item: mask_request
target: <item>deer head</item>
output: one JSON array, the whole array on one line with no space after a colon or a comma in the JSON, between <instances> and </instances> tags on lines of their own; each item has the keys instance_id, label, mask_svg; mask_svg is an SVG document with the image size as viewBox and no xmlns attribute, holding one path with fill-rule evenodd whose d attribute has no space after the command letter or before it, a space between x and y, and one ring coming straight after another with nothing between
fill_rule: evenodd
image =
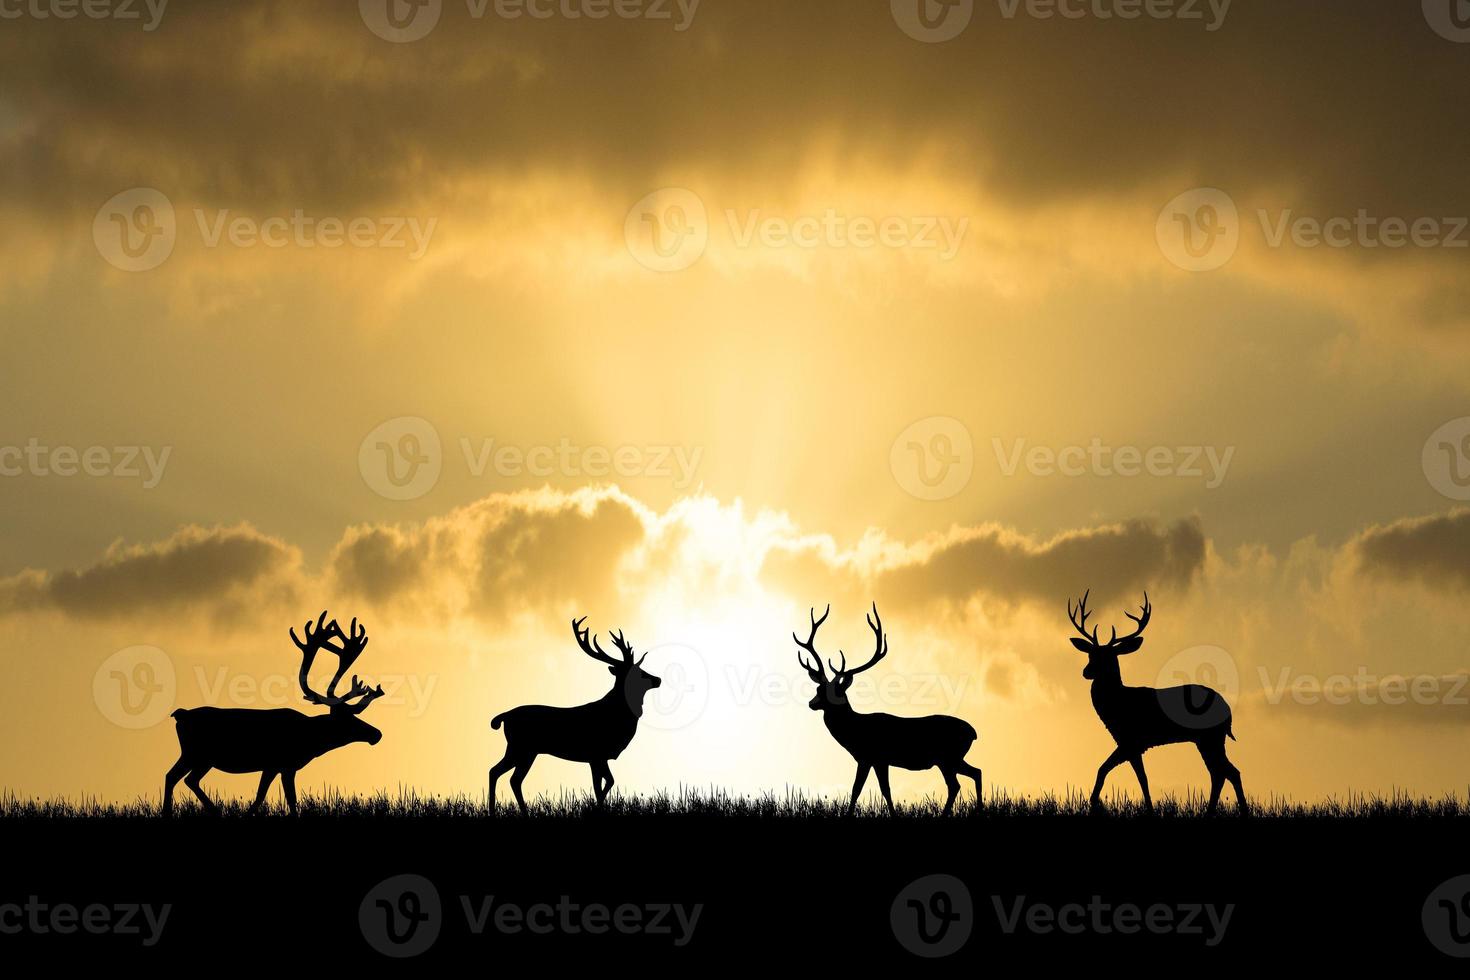
<instances>
[{"instance_id":1,"label":"deer head","mask_svg":"<svg viewBox=\"0 0 1470 980\"><path fill-rule=\"evenodd\" d=\"M629 706L635 715L641 715L644 696L648 690L658 688L662 679L643 670L642 665L647 653L635 661L633 647L625 638L621 629L616 633L609 632L610 639L621 655L618 659L608 655L600 646L596 637L589 628L583 628L586 616L572 621L572 628L579 648L588 656L607 665L627 700Z\"/></svg>"},{"instance_id":2,"label":"deer head","mask_svg":"<svg viewBox=\"0 0 1470 980\"><path fill-rule=\"evenodd\" d=\"M340 696L335 692L338 684L369 642L366 629L353 618L349 632L345 633L335 619L327 623L325 610L314 625L309 620L304 627L305 640L298 639L293 628L290 632L291 638L302 653L299 682L304 699L310 703L328 707L332 724L340 729L343 743L360 741L375 744L382 739L381 732L358 717L372 702L385 694L380 686L370 689L353 674L350 688ZM337 669L328 686L325 695L317 693L310 686L309 673L317 653L324 650L338 657Z\"/></svg>"},{"instance_id":3,"label":"deer head","mask_svg":"<svg viewBox=\"0 0 1470 980\"><path fill-rule=\"evenodd\" d=\"M839 649L840 665L827 661L827 666L833 672L829 678L823 666L823 660L814 645L816 633L830 615L830 603L821 618L816 617L814 608L810 610L811 626L808 639L804 642L793 632L793 639L799 647L798 661L819 688L809 704L810 709L818 711L850 709L846 694L855 676L873 667L887 655L888 645L875 604L866 619L875 636L875 652L868 662L850 669L846 665L845 654ZM813 661L808 664L807 653Z\"/></svg>"},{"instance_id":4,"label":"deer head","mask_svg":"<svg viewBox=\"0 0 1470 980\"><path fill-rule=\"evenodd\" d=\"M1142 634L1151 617L1151 607L1146 591L1140 615L1124 612L1136 625L1134 632L1121 638L1117 635L1116 628L1112 628L1110 640L1104 644L1099 639L1096 625L1089 634L1085 625L1092 613L1085 608L1090 593L1088 589L1074 611L1069 600L1068 607L1069 620L1082 637L1069 638L1075 647L1088 655L1088 663L1083 672L1084 679L1122 682L1116 658L1137 651L1143 643Z\"/></svg>"}]
</instances>

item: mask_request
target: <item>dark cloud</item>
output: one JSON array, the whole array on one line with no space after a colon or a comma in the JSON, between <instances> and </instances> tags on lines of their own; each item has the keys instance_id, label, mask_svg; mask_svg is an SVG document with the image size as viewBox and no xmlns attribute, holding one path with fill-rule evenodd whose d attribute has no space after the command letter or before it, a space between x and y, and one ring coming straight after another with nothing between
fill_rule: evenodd
<instances>
[{"instance_id":1,"label":"dark cloud","mask_svg":"<svg viewBox=\"0 0 1470 980\"><path fill-rule=\"evenodd\" d=\"M1166 526L1143 520L1066 533L1041 543L1000 527L957 528L941 539L907 547L900 556L871 566L854 560L852 556L835 557L808 546L773 551L763 570L763 577L801 596L819 582L840 598L914 606L937 600L963 602L973 597L996 599L1006 603L1033 602L1057 605L1090 589L1096 601L1141 597L1143 590L1189 586L1203 565L1207 543L1198 520L1188 519Z\"/></svg>"},{"instance_id":2,"label":"dark cloud","mask_svg":"<svg viewBox=\"0 0 1470 980\"><path fill-rule=\"evenodd\" d=\"M1470 589L1470 509L1458 509L1445 514L1420 518L1403 519L1388 525L1368 529L1355 540L1354 547L1361 572L1370 576L1390 580L1414 580L1438 590L1460 592Z\"/></svg>"},{"instance_id":3,"label":"dark cloud","mask_svg":"<svg viewBox=\"0 0 1470 980\"><path fill-rule=\"evenodd\" d=\"M0 581L0 611L12 613L55 610L80 619L120 618L201 609L226 622L262 603L294 600L296 589L294 578L301 560L297 550L246 525L228 528L186 527L162 542L138 546L114 545L98 563L82 569L52 572L28 571Z\"/></svg>"},{"instance_id":4,"label":"dark cloud","mask_svg":"<svg viewBox=\"0 0 1470 980\"><path fill-rule=\"evenodd\" d=\"M0 41L0 116L25 138L0 141L8 195L43 210L70 203L87 212L122 187L151 183L224 206L348 208L428 196L466 174L570 173L595 180L631 202L659 181L702 168L731 174L788 172L815 145L845 157L911 167L916 156L958 180L976 180L1022 206L1133 192L1162 180L1223 186L1249 206L1264 192L1282 189L1301 212L1331 215L1366 208L1384 217L1470 213L1470 192L1460 172L1470 146L1470 51L1434 34L1417 3L1333 0L1233 4L1223 27L1210 33L1199 21L1006 18L996 3L977 2L973 26L947 45L920 45L897 29L886 4L838 0L704 0L689 31L647 20L471 19L464 3L446 2L439 28L415 44L387 44L366 30L353 3L323 5L280 1L172 4L157 32L86 20L8 21Z\"/></svg>"},{"instance_id":5,"label":"dark cloud","mask_svg":"<svg viewBox=\"0 0 1470 980\"><path fill-rule=\"evenodd\" d=\"M1164 528L1152 522L1139 520L1101 528L1069 533L1039 544L997 528L958 531L923 560L895 567L878 575L874 589L901 602L915 603L934 598L963 600L977 593L1012 602L1028 600L1055 604L1089 589L1100 602L1165 586L1188 586L1204 563L1205 539L1198 520L1183 520Z\"/></svg>"},{"instance_id":6,"label":"dark cloud","mask_svg":"<svg viewBox=\"0 0 1470 980\"><path fill-rule=\"evenodd\" d=\"M421 610L455 604L448 596L463 600L471 614L496 622L516 614L562 608L569 605L612 613L620 565L627 551L644 541L645 527L631 500L612 491L585 491L573 494L537 493L494 496L417 527L372 526L350 529L328 562L339 588L375 603L408 603Z\"/></svg>"}]
</instances>

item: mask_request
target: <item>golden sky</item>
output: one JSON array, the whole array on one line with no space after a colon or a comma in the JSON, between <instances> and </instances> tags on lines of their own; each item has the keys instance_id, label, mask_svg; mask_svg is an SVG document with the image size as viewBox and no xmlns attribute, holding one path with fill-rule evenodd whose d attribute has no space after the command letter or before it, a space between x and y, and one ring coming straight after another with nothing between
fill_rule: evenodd
<instances>
[{"instance_id":1,"label":"golden sky","mask_svg":"<svg viewBox=\"0 0 1470 980\"><path fill-rule=\"evenodd\" d=\"M1466 285L1469 38L1430 3L1175 4L1176 16L1102 16L1129 4L1097 0L1052 17L1027 2L961 2L937 28L918 27L904 1L734 0L550 3L428 2L389 26L383 3L173 2L64 19L27 0L0 20L0 405L0 657L0 783L24 794L154 795L177 748L165 706L300 707L287 628L324 609L367 622L373 640L359 668L394 689L366 715L386 736L313 763L301 784L476 793L504 744L488 718L517 703L575 704L603 694L608 675L575 650L567 621L624 629L666 684L615 772L624 792L689 785L844 793L852 765L821 725L790 639L813 605L834 604L825 646L869 649L863 610L876 600L891 634L891 656L853 689L862 709L962 715L981 733L971 756L991 784L1031 793L1086 785L1113 745L1092 711L1064 604L1090 586L1105 624L1149 590L1155 610L1144 647L1122 665L1128 684L1212 683L1236 708L1234 757L1252 794L1308 798L1354 790L1462 791L1469 701L1466 598L1470 598L1470 291ZM1196 753L1176 746L1148 758L1155 793L1207 785ZM586 787L585 768L543 760L527 782L536 793ZM124 706L115 674L161 688ZM906 796L939 790L931 772L894 780ZM254 777L212 776L215 790L244 794Z\"/></svg>"}]
</instances>

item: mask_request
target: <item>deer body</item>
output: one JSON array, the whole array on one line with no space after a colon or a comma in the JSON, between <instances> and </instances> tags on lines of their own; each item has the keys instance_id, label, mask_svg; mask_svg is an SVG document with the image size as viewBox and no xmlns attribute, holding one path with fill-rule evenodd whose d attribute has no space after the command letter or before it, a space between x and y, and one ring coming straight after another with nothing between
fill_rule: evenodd
<instances>
[{"instance_id":1,"label":"deer body","mask_svg":"<svg viewBox=\"0 0 1470 980\"><path fill-rule=\"evenodd\" d=\"M854 677L882 660L887 654L887 641L875 605L867 621L876 638L875 655L865 664L848 670L844 653L840 667L827 661L834 675L828 677L814 645L816 633L830 613L830 606L819 620L812 609L810 638L804 642L793 634L793 638L804 653L798 653L798 660L819 689L808 707L823 712L823 722L834 739L856 760L857 772L847 812L852 815L870 770L875 772L889 813L894 811L889 782L890 767L919 771L938 767L945 781L948 793L943 813L950 813L960 788L957 776L963 774L975 781L977 803L981 793L982 771L968 764L964 757L977 737L974 727L960 719L943 715L909 718L883 713L858 713L845 697ZM814 663L807 663L806 654L811 654Z\"/></svg>"},{"instance_id":2,"label":"deer body","mask_svg":"<svg viewBox=\"0 0 1470 980\"><path fill-rule=\"evenodd\" d=\"M1213 737L1215 730L1223 726L1225 734L1231 738L1232 715L1229 706L1217 692L1200 684L1162 689L1124 686L1120 679L1112 683L1099 679L1092 682L1091 698L1093 706L1104 726L1120 748L1139 752L1164 745L1199 741L1203 734ZM1201 724L1199 729L1183 729L1175 720L1183 717L1198 718Z\"/></svg>"},{"instance_id":3,"label":"deer body","mask_svg":"<svg viewBox=\"0 0 1470 980\"><path fill-rule=\"evenodd\" d=\"M356 742L375 744L381 739L381 732L356 717L336 718L331 715L309 716L293 709L252 710L201 707L173 711L182 755L227 773L272 772L295 772L316 758L334 749Z\"/></svg>"},{"instance_id":4,"label":"deer body","mask_svg":"<svg viewBox=\"0 0 1470 980\"><path fill-rule=\"evenodd\" d=\"M580 628L586 617L572 622L573 633L580 648L590 658L606 664L615 681L612 691L595 702L568 708L530 705L513 708L492 718L491 729L505 729L506 749L503 758L489 771L489 813L495 816L495 792L499 777L513 770L510 782L520 813L529 813L522 792L522 782L536 759L543 754L569 761L589 764L597 805L602 806L614 782L608 762L619 757L634 738L647 691L660 687L661 679L642 670L643 657L634 662L632 647L620 632L609 635L622 658L606 655L589 629Z\"/></svg>"},{"instance_id":5,"label":"deer body","mask_svg":"<svg viewBox=\"0 0 1470 980\"><path fill-rule=\"evenodd\" d=\"M1196 746L1210 774L1212 785L1208 813L1216 812L1221 789L1228 780L1234 789L1242 817L1249 812L1238 769L1227 759L1225 739L1234 739L1232 714L1228 702L1213 689L1194 684L1162 689L1124 686L1117 658L1138 651L1152 611L1146 593L1140 616L1125 614L1137 624L1134 634L1120 638L1114 629L1108 643L1099 640L1096 626L1090 634L1085 629L1088 617L1086 593L1074 614L1069 603L1069 617L1082 638L1072 637L1071 643L1090 658L1082 676L1091 681L1091 699L1095 710L1117 747L1099 768L1090 803L1094 811L1102 809L1101 795L1108 773L1126 761L1132 766L1139 781L1146 813L1154 810L1142 757L1149 749L1170 744L1191 743Z\"/></svg>"},{"instance_id":6,"label":"deer body","mask_svg":"<svg viewBox=\"0 0 1470 980\"><path fill-rule=\"evenodd\" d=\"M885 713L858 713L848 705L846 710L828 710L824 712L824 722L830 734L861 765L866 759L870 765L920 771L940 766L945 760L962 759L978 736L974 728L967 722L950 716L934 715L917 718L900 717Z\"/></svg>"},{"instance_id":7,"label":"deer body","mask_svg":"<svg viewBox=\"0 0 1470 980\"><path fill-rule=\"evenodd\" d=\"M587 763L616 759L631 742L636 732L642 705L636 713L629 710L627 697L620 684L601 699L581 706L564 708L539 705L528 705L512 709L492 719L492 728L499 730L504 725L507 740L539 745L541 753L568 761Z\"/></svg>"},{"instance_id":8,"label":"deer body","mask_svg":"<svg viewBox=\"0 0 1470 980\"><path fill-rule=\"evenodd\" d=\"M381 686L370 690L353 676L350 691L338 697L335 687L368 642L366 629L353 620L350 635L342 631L335 619L328 625L324 611L314 627L307 622L304 641L296 638L294 629L289 632L303 656L298 678L305 700L329 708L326 715L307 715L292 709L227 709L207 707L174 710L181 756L166 775L162 811L166 817L172 812L174 787L181 778L209 814L219 809L203 790L200 780L213 769L231 773L261 772L261 779L250 812L258 812L277 774L291 814L297 813L295 774L312 760L339 747L362 741L373 746L383 738L380 731L360 718L361 711L383 694ZM338 655L338 668L323 696L310 688L308 673L316 654L323 649Z\"/></svg>"}]
</instances>

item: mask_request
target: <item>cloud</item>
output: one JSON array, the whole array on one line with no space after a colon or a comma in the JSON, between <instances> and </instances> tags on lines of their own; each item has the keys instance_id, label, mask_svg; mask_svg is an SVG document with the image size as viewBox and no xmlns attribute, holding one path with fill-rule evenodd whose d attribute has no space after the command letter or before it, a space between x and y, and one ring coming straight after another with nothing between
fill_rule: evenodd
<instances>
[{"instance_id":1,"label":"cloud","mask_svg":"<svg viewBox=\"0 0 1470 980\"><path fill-rule=\"evenodd\" d=\"M295 601L301 557L297 549L244 524L225 528L185 527L159 543L129 546L115 542L97 563L81 569L51 572L30 570L0 581L0 611L14 613L52 610L82 620L142 616L180 611L204 611L221 622L232 623L262 603Z\"/></svg>"},{"instance_id":2,"label":"cloud","mask_svg":"<svg viewBox=\"0 0 1470 980\"><path fill-rule=\"evenodd\" d=\"M573 610L608 616L623 597L674 584L695 602L757 586L798 597L839 595L865 606L874 597L903 608L944 601L962 604L975 597L1049 604L1090 586L1099 599L1161 586L1189 586L1204 562L1205 540L1199 522L1190 518L1165 527L1143 520L1074 531L1041 542L996 525L952 529L945 535L906 544L874 531L844 550L828 536L805 534L781 514L747 515L739 503L724 505L709 497L688 498L657 514L614 486L565 493L548 489L494 495L416 525L370 524L347 529L316 575L302 572L300 550L247 526L209 529L187 527L155 545L112 546L98 563L78 570L27 571L0 582L0 611L14 613L53 609L84 620L200 608L228 620L250 609L304 601L356 599L374 610L429 622L452 616L493 624Z\"/></svg>"},{"instance_id":3,"label":"cloud","mask_svg":"<svg viewBox=\"0 0 1470 980\"><path fill-rule=\"evenodd\" d=\"M808 541L772 559L773 574L785 580L812 576L824 565L855 578L884 601L913 606L935 601L962 603L976 596L998 599L1008 603L1035 602L1050 606L1090 588L1099 601L1163 586L1188 587L1204 565L1206 540L1199 521L1189 518L1164 527L1152 521L1136 520L1095 528L1069 531L1042 542L1000 526L956 527L946 534L911 544L893 542L875 533L848 553L837 552L828 542Z\"/></svg>"},{"instance_id":4,"label":"cloud","mask_svg":"<svg viewBox=\"0 0 1470 980\"><path fill-rule=\"evenodd\" d=\"M84 230L98 205L127 186L155 186L172 196L186 226L193 206L271 217L294 209L346 218L396 209L446 217L441 248L456 238L467 263L487 244L462 226L491 219L537 191L548 192L562 242L605 227L614 239L628 205L661 184L710 183L731 195L714 205L776 208L806 181L815 161L835 161L840 182L892 186L917 172L950 194L927 207L1010 208L1009 216L975 212L976 226L1003 220L1012 238L1038 231L1063 251L1114 253L1141 242L1153 269L1152 221L1167 199L1191 186L1214 185L1233 195L1250 225L1258 208L1305 217L1443 218L1470 214L1470 197L1457 167L1466 101L1426 96L1464 91L1463 52L1431 31L1417 5L1338 0L1327 18L1313 4L1235 5L1218 31L1200 21L1039 18L978 4L974 26L946 46L917 45L898 29L884 4L763 0L701 6L693 27L677 33L664 21L471 17L462 5L446 4L442 26L413 45L385 44L364 26L354 4L319 6L279 1L248 5L198 4L169 10L159 31L123 33L114 25L31 19L10 22L0 42L9 87L0 100L0 166L17 177L0 190L0 209L35 213L7 222L44 238ZM1433 327L1461 322L1470 309L1453 251L1359 248L1340 264L1315 251L1335 272L1317 291L1325 297L1355 282L1358 267L1389 268L1409 279L1393 289ZM1299 285L1314 274L1282 249L1236 264ZM1138 230L1124 242L1073 247L1076 224L1087 218ZM514 253L543 252L533 227L518 234ZM1082 99L1069 79L1094 79L1093 95ZM762 98L774 78L783 79L778 98ZM1416 72L1394 71L1409 55Z\"/></svg>"},{"instance_id":5,"label":"cloud","mask_svg":"<svg viewBox=\"0 0 1470 980\"><path fill-rule=\"evenodd\" d=\"M407 604L445 614L466 614L489 622L576 605L599 609L609 606L619 584L618 571L626 554L645 539L648 512L633 499L614 489L604 488L562 493L546 490L492 496L416 526L368 525L349 529L328 560L329 575L340 590L382 606Z\"/></svg>"},{"instance_id":6,"label":"cloud","mask_svg":"<svg viewBox=\"0 0 1470 980\"><path fill-rule=\"evenodd\" d=\"M1352 547L1363 573L1377 579L1418 581L1435 590L1447 592L1462 592L1470 588L1470 509L1457 509L1445 514L1402 519L1386 525L1368 528L1354 540Z\"/></svg>"}]
</instances>

